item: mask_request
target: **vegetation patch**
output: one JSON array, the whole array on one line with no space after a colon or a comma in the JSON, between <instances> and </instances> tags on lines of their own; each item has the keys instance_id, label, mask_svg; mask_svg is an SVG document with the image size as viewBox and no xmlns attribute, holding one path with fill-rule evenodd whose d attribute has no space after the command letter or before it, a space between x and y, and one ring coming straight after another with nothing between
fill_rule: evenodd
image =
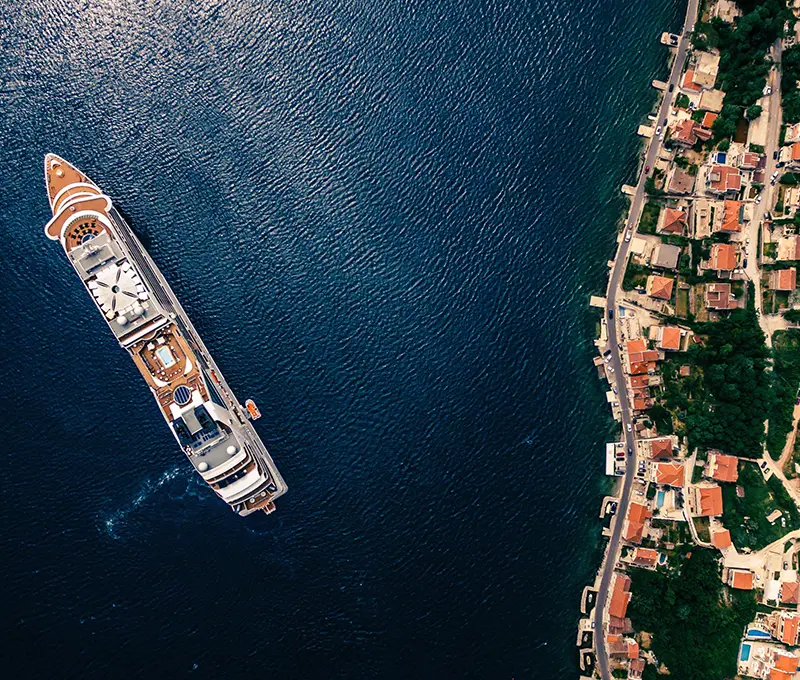
<instances>
[{"instance_id":1,"label":"vegetation patch","mask_svg":"<svg viewBox=\"0 0 800 680\"><path fill-rule=\"evenodd\" d=\"M672 557L673 570L667 571L631 570L633 596L628 611L635 629L652 633L652 648L656 656L669 670L669 680L717 680L736 676L738 647L743 627L753 619L756 612L756 603L753 593L730 591L725 598L726 589L720 579L720 567L716 552L707 549L695 548L686 556L676 555Z\"/></svg>"},{"instance_id":2,"label":"vegetation patch","mask_svg":"<svg viewBox=\"0 0 800 680\"><path fill-rule=\"evenodd\" d=\"M748 462L740 462L738 485L722 484L724 513L723 522L730 531L732 540L737 549L749 548L753 550L759 550L773 542L778 540L789 531L800 527L800 513L778 477L772 476L766 483L756 464ZM781 511L782 517L771 524L766 517L776 509ZM736 491L737 485L745 492L741 498Z\"/></svg>"},{"instance_id":3,"label":"vegetation patch","mask_svg":"<svg viewBox=\"0 0 800 680\"><path fill-rule=\"evenodd\" d=\"M779 459L785 444L787 435L792 430L793 412L800 382L800 330L796 329L775 332L773 336L773 387L774 399L769 414L769 430L766 441L768 450L773 459Z\"/></svg>"},{"instance_id":4,"label":"vegetation patch","mask_svg":"<svg viewBox=\"0 0 800 680\"><path fill-rule=\"evenodd\" d=\"M660 204L650 201L644 205L638 228L639 232L647 234L655 234L661 209Z\"/></svg>"}]
</instances>

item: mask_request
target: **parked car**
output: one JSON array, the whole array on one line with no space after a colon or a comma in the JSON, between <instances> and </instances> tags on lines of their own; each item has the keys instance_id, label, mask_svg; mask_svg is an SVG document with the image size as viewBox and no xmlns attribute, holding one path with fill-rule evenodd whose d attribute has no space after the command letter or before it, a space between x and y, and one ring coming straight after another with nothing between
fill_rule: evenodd
<instances>
[{"instance_id":1,"label":"parked car","mask_svg":"<svg viewBox=\"0 0 800 680\"><path fill-rule=\"evenodd\" d=\"M656 136L659 137L661 136L662 130L661 126L657 126L655 133Z\"/></svg>"},{"instance_id":2,"label":"parked car","mask_svg":"<svg viewBox=\"0 0 800 680\"><path fill-rule=\"evenodd\" d=\"M766 86L763 91L763 95L766 96L767 96L771 95L772 91L772 89L770 86Z\"/></svg>"},{"instance_id":3,"label":"parked car","mask_svg":"<svg viewBox=\"0 0 800 680\"><path fill-rule=\"evenodd\" d=\"M647 165L645 167L645 172L648 173L650 172L650 167L651 166Z\"/></svg>"},{"instance_id":4,"label":"parked car","mask_svg":"<svg viewBox=\"0 0 800 680\"><path fill-rule=\"evenodd\" d=\"M629 229L626 233L625 238L625 242L629 242L631 239L632 235L632 231L630 230Z\"/></svg>"},{"instance_id":5,"label":"parked car","mask_svg":"<svg viewBox=\"0 0 800 680\"><path fill-rule=\"evenodd\" d=\"M613 309L609 309L608 312L608 317L609 319L613 319L614 317L614 313Z\"/></svg>"},{"instance_id":6,"label":"parked car","mask_svg":"<svg viewBox=\"0 0 800 680\"><path fill-rule=\"evenodd\" d=\"M756 205L760 205L761 199L761 195L760 195L756 198L755 203Z\"/></svg>"},{"instance_id":7,"label":"parked car","mask_svg":"<svg viewBox=\"0 0 800 680\"><path fill-rule=\"evenodd\" d=\"M779 152L777 151L776 150L773 154L773 159L776 160L779 158Z\"/></svg>"},{"instance_id":8,"label":"parked car","mask_svg":"<svg viewBox=\"0 0 800 680\"><path fill-rule=\"evenodd\" d=\"M630 423L628 423L626 427L627 431L630 432L632 431L632 427Z\"/></svg>"},{"instance_id":9,"label":"parked car","mask_svg":"<svg viewBox=\"0 0 800 680\"><path fill-rule=\"evenodd\" d=\"M674 88L674 84L670 84L669 87L669 91L670 93L673 92Z\"/></svg>"}]
</instances>

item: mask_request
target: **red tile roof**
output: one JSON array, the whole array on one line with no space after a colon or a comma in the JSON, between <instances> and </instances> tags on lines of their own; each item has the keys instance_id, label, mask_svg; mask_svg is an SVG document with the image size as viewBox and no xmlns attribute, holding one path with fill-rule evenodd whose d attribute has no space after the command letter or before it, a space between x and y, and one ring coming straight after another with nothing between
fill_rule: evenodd
<instances>
[{"instance_id":1,"label":"red tile roof","mask_svg":"<svg viewBox=\"0 0 800 680\"><path fill-rule=\"evenodd\" d=\"M782 671L793 673L797 671L798 667L798 659L794 655L788 654L777 653L775 659L775 668Z\"/></svg>"},{"instance_id":2,"label":"red tile roof","mask_svg":"<svg viewBox=\"0 0 800 680\"><path fill-rule=\"evenodd\" d=\"M701 516L717 516L722 514L723 510L723 503L721 487L717 486L711 487L700 487L698 490L698 514Z\"/></svg>"},{"instance_id":3,"label":"red tile roof","mask_svg":"<svg viewBox=\"0 0 800 680\"><path fill-rule=\"evenodd\" d=\"M721 454L711 454L708 459L712 469L712 478L719 481L726 482L735 482L738 478L738 459L733 456Z\"/></svg>"},{"instance_id":4,"label":"red tile roof","mask_svg":"<svg viewBox=\"0 0 800 680\"><path fill-rule=\"evenodd\" d=\"M674 279L655 275L650 275L647 280L647 288L648 294L652 297L667 300L671 299L674 283Z\"/></svg>"},{"instance_id":5,"label":"red tile roof","mask_svg":"<svg viewBox=\"0 0 800 680\"><path fill-rule=\"evenodd\" d=\"M736 256L736 249L733 244L723 243L719 243L712 246L711 255L711 268L718 271L732 271L736 266L737 257Z\"/></svg>"},{"instance_id":6,"label":"red tile roof","mask_svg":"<svg viewBox=\"0 0 800 680\"><path fill-rule=\"evenodd\" d=\"M652 566L656 564L658 557L658 552L652 549L640 547L636 549L634 556L634 562L641 565Z\"/></svg>"},{"instance_id":7,"label":"red tile roof","mask_svg":"<svg viewBox=\"0 0 800 680\"><path fill-rule=\"evenodd\" d=\"M629 660L637 659L639 655L639 645L635 642L630 642L628 646L628 650L627 654Z\"/></svg>"},{"instance_id":8,"label":"red tile roof","mask_svg":"<svg viewBox=\"0 0 800 680\"><path fill-rule=\"evenodd\" d=\"M718 193L725 193L729 191L739 191L741 188L741 174L737 168L722 165L712 166L707 178L711 189Z\"/></svg>"},{"instance_id":9,"label":"red tile roof","mask_svg":"<svg viewBox=\"0 0 800 680\"><path fill-rule=\"evenodd\" d=\"M720 550L724 550L732 546L731 536L729 530L725 529L714 532L712 535L712 544Z\"/></svg>"},{"instance_id":10,"label":"red tile roof","mask_svg":"<svg viewBox=\"0 0 800 680\"><path fill-rule=\"evenodd\" d=\"M629 354L631 353L644 352L647 348L645 340L640 338L641 339L632 340L628 341L627 346L627 350Z\"/></svg>"},{"instance_id":11,"label":"red tile roof","mask_svg":"<svg viewBox=\"0 0 800 680\"><path fill-rule=\"evenodd\" d=\"M668 437L654 439L649 442L650 454L652 458L667 457L672 456L673 448L673 443L672 439Z\"/></svg>"},{"instance_id":12,"label":"red tile roof","mask_svg":"<svg viewBox=\"0 0 800 680\"><path fill-rule=\"evenodd\" d=\"M793 291L796 287L796 280L797 272L795 267L787 269L775 270L771 273L770 286L773 290L786 291Z\"/></svg>"},{"instance_id":13,"label":"red tile roof","mask_svg":"<svg viewBox=\"0 0 800 680\"><path fill-rule=\"evenodd\" d=\"M695 92L699 92L702 88L702 87L694 82L694 70L689 69L685 73L681 85L682 88Z\"/></svg>"},{"instance_id":14,"label":"red tile roof","mask_svg":"<svg viewBox=\"0 0 800 680\"><path fill-rule=\"evenodd\" d=\"M800 584L797 582L782 582L780 592L780 599L782 603L789 604L798 604L798 596L800 593Z\"/></svg>"},{"instance_id":15,"label":"red tile roof","mask_svg":"<svg viewBox=\"0 0 800 680\"><path fill-rule=\"evenodd\" d=\"M678 462L671 462L667 463L658 463L656 467L656 483L663 484L676 487L682 487L684 484L684 471L683 464Z\"/></svg>"},{"instance_id":16,"label":"red tile roof","mask_svg":"<svg viewBox=\"0 0 800 680\"><path fill-rule=\"evenodd\" d=\"M793 646L797 646L798 636L798 632L800 632L800 617L796 616L786 616L782 618L781 642Z\"/></svg>"},{"instance_id":17,"label":"red tile roof","mask_svg":"<svg viewBox=\"0 0 800 680\"><path fill-rule=\"evenodd\" d=\"M630 505L626 523L623 529L623 537L625 540L637 543L642 540L645 521L653 515L647 506L635 502Z\"/></svg>"},{"instance_id":18,"label":"red tile roof","mask_svg":"<svg viewBox=\"0 0 800 680\"><path fill-rule=\"evenodd\" d=\"M727 232L740 232L742 227L740 220L740 217L743 203L739 201L727 200L724 203L724 216L721 230Z\"/></svg>"},{"instance_id":19,"label":"red tile roof","mask_svg":"<svg viewBox=\"0 0 800 680\"><path fill-rule=\"evenodd\" d=\"M685 210L671 208L667 207L664 212L664 219L662 227L662 231L672 234L682 234L686 226L687 216Z\"/></svg>"},{"instance_id":20,"label":"red tile roof","mask_svg":"<svg viewBox=\"0 0 800 680\"><path fill-rule=\"evenodd\" d=\"M679 327L668 326L664 326L661 332L660 347L667 350L680 350L681 334Z\"/></svg>"},{"instance_id":21,"label":"red tile roof","mask_svg":"<svg viewBox=\"0 0 800 680\"><path fill-rule=\"evenodd\" d=\"M710 112L706 112L702 121L703 127L710 129L718 116L718 114Z\"/></svg>"},{"instance_id":22,"label":"red tile roof","mask_svg":"<svg viewBox=\"0 0 800 680\"><path fill-rule=\"evenodd\" d=\"M706 285L706 292L705 296L707 308L719 310L733 309L737 307L736 301L731 298L732 289L730 283L710 283Z\"/></svg>"},{"instance_id":23,"label":"red tile roof","mask_svg":"<svg viewBox=\"0 0 800 680\"><path fill-rule=\"evenodd\" d=\"M740 157L739 164L740 167L748 169L755 169L757 166L760 158L758 154L753 152L746 152Z\"/></svg>"},{"instance_id":24,"label":"red tile roof","mask_svg":"<svg viewBox=\"0 0 800 680\"><path fill-rule=\"evenodd\" d=\"M628 604L631 598L631 593L629 592L630 584L630 580L627 576L617 575L615 581L611 599L609 605L609 612L610 616L625 619Z\"/></svg>"},{"instance_id":25,"label":"red tile roof","mask_svg":"<svg viewBox=\"0 0 800 680\"><path fill-rule=\"evenodd\" d=\"M744 590L753 590L754 576L752 572L745 570L731 570L729 576L729 583L732 588Z\"/></svg>"},{"instance_id":26,"label":"red tile roof","mask_svg":"<svg viewBox=\"0 0 800 680\"><path fill-rule=\"evenodd\" d=\"M791 160L795 161L796 160L800 160L800 142L795 142L797 143L792 144L791 155Z\"/></svg>"}]
</instances>

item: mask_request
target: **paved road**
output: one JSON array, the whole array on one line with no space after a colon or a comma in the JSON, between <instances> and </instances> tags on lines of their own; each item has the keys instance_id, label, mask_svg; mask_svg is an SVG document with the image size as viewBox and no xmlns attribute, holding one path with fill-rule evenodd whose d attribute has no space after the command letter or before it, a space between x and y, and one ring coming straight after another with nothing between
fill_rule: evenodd
<instances>
[{"instance_id":1,"label":"paved road","mask_svg":"<svg viewBox=\"0 0 800 680\"><path fill-rule=\"evenodd\" d=\"M635 473L635 466L629 457L611 538L608 545L594 611L595 645L597 665L602 680L611 680L604 625L605 611L614 568L619 556L622 528L630 500L630 493ZM609 346L612 351L611 362L620 399L623 429L627 448L635 450L635 435L628 429L632 427L632 414L623 371L622 354L618 347L619 341L617 323L616 301L626 266L631 243L622 239L612 268L607 291L606 318L614 313L614 319L608 326ZM667 86L677 86L685 60L691 34L697 14L699 0L689 0L682 34ZM643 169L636 187L625 229L634 231L639 220L645 199L644 187L647 174ZM663 138L654 137L651 141L645 156L644 165L652 168L661 149ZM663 127L674 93L666 89L655 124Z\"/></svg>"},{"instance_id":2,"label":"paved road","mask_svg":"<svg viewBox=\"0 0 800 680\"><path fill-rule=\"evenodd\" d=\"M772 88L769 103L769 116L767 132L767 142L765 148L767 163L765 170L766 184L760 205L755 206L750 225L745 231L744 238L750 239L751 245L747 247L747 260L748 264L745 270L747 277L755 284L755 306L759 313L760 324L766 336L766 343L768 347L772 347L772 333L775 329L762 313L761 272L756 256L758 230L766 210L773 202L774 194L778 189L777 185L770 185L769 179L776 169L777 162L773 157L774 153L778 148L781 120L781 97L780 92L781 82L779 69L772 69L768 82ZM780 63L781 53L781 44L779 39L772 47L771 56L776 63Z\"/></svg>"}]
</instances>

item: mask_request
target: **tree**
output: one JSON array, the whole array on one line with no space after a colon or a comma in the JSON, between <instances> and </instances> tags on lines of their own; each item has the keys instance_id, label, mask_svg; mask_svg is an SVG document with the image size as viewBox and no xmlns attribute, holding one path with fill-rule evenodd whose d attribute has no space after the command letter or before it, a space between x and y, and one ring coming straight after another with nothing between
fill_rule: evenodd
<instances>
[{"instance_id":1,"label":"tree","mask_svg":"<svg viewBox=\"0 0 800 680\"><path fill-rule=\"evenodd\" d=\"M760 116L762 112L762 106L754 104L748 107L746 111L745 115L748 120L754 120Z\"/></svg>"}]
</instances>

